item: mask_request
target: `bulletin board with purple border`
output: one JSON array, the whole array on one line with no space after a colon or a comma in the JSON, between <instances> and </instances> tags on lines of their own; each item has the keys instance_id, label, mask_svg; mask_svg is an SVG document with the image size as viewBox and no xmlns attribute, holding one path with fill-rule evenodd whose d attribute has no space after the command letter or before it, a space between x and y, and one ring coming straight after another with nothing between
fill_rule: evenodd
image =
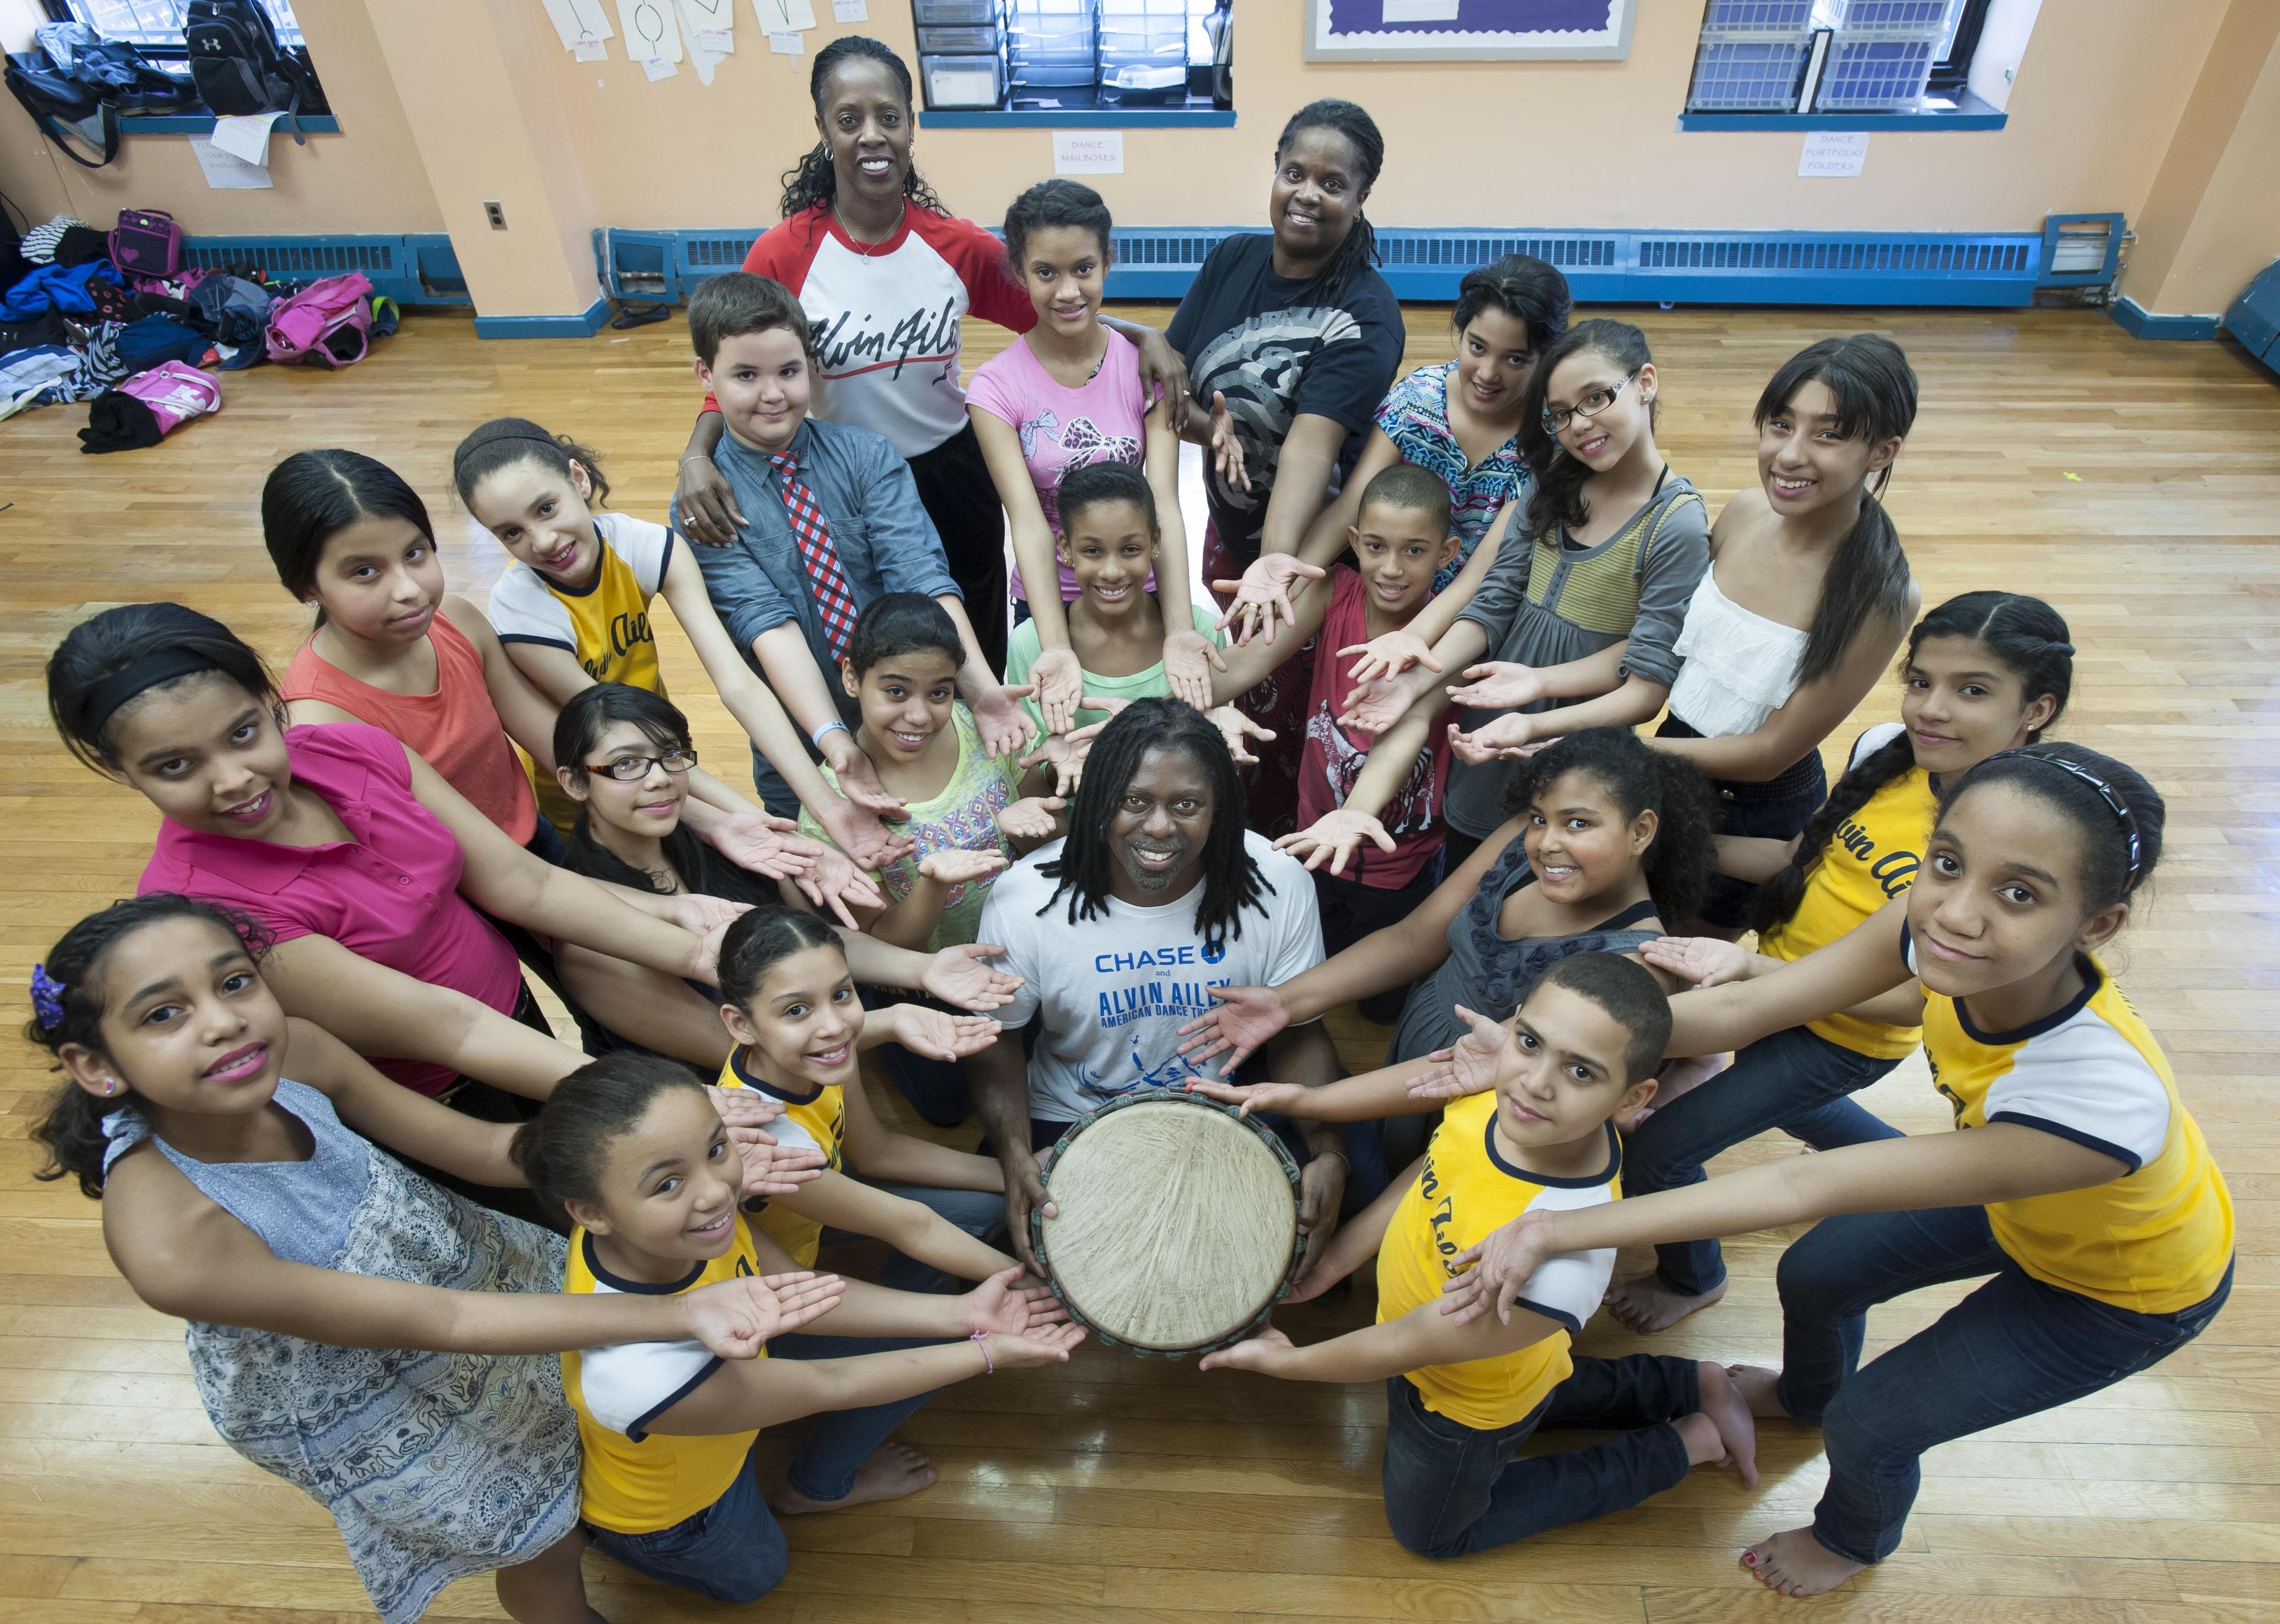
<instances>
[{"instance_id":1,"label":"bulletin board with purple border","mask_svg":"<svg viewBox=\"0 0 2280 1624\"><path fill-rule=\"evenodd\" d=\"M1616 59L1628 56L1633 13L1639 0L1306 0L1305 58L1315 61L1365 60Z\"/></svg>"}]
</instances>

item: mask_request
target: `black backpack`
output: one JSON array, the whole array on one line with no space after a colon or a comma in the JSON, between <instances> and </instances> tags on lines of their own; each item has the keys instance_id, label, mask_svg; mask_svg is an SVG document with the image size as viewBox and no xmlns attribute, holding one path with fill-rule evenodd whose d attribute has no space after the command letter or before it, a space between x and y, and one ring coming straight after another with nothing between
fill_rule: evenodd
<instances>
[{"instance_id":1,"label":"black backpack","mask_svg":"<svg viewBox=\"0 0 2280 1624\"><path fill-rule=\"evenodd\" d=\"M4 74L6 86L55 147L80 165L96 169L112 162L119 153L120 133L119 104L82 82L57 72L43 50L8 57ZM82 156L72 142L74 137L100 154L94 159Z\"/></svg>"},{"instance_id":2,"label":"black backpack","mask_svg":"<svg viewBox=\"0 0 2280 1624\"><path fill-rule=\"evenodd\" d=\"M287 50L280 42L273 19L260 0L189 0L183 31L192 77L206 109L219 116L246 116L274 112L284 114L297 144L306 144L297 115L320 110L322 96L304 55Z\"/></svg>"}]
</instances>

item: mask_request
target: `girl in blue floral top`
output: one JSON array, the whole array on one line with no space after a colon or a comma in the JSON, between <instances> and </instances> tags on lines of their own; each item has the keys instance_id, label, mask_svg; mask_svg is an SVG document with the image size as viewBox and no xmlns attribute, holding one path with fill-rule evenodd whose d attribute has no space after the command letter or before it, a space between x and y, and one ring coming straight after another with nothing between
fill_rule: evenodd
<instances>
[{"instance_id":1,"label":"girl in blue floral top","mask_svg":"<svg viewBox=\"0 0 2280 1624\"><path fill-rule=\"evenodd\" d=\"M1298 557L1325 568L1342 552L1364 488L1377 473L1405 460L1440 476L1448 488L1459 553L1436 577L1435 592L1446 593L1455 585L1467 599L1484 568L1464 572L1504 507L1525 497L1530 481L1517 440L1522 397L1538 357L1566 328L1571 305L1568 282L1556 267L1529 256L1511 254L1466 274L1452 319L1456 333L1457 358L1420 367L1395 383L1376 412L1374 428L1340 494L1313 521Z\"/></svg>"}]
</instances>

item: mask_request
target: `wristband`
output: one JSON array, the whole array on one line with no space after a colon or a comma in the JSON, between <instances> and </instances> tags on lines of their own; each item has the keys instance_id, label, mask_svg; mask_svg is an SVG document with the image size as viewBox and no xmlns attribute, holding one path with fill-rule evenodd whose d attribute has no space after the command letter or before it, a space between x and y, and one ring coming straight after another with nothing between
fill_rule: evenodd
<instances>
[{"instance_id":1,"label":"wristband","mask_svg":"<svg viewBox=\"0 0 2280 1624\"><path fill-rule=\"evenodd\" d=\"M693 453L685 456L682 458L677 466L684 466L689 460L712 460L711 453Z\"/></svg>"},{"instance_id":2,"label":"wristband","mask_svg":"<svg viewBox=\"0 0 2280 1624\"><path fill-rule=\"evenodd\" d=\"M988 1339L990 1334L985 1330L977 1330L971 1334L970 1340L979 1347L984 1357L986 1375L994 1375L994 1362L988 1346Z\"/></svg>"},{"instance_id":3,"label":"wristband","mask_svg":"<svg viewBox=\"0 0 2280 1624\"><path fill-rule=\"evenodd\" d=\"M834 720L817 728L811 735L811 742L818 751L821 751L823 739L835 731L849 733L851 738L851 732L843 721Z\"/></svg>"}]
</instances>

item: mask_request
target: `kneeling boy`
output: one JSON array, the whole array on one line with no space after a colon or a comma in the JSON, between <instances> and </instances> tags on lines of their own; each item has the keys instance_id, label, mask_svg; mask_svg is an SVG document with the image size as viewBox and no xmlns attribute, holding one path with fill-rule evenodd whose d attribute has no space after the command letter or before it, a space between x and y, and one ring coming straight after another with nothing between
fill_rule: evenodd
<instances>
[{"instance_id":1,"label":"kneeling boy","mask_svg":"<svg viewBox=\"0 0 2280 1624\"><path fill-rule=\"evenodd\" d=\"M1623 1510L1681 1482L1694 1464L1733 1462L1754 1488L1754 1433L1746 1405L1717 1364L1643 1354L1613 1360L1570 1356L1570 1338L1599 1306L1614 1261L1612 1251L1554 1257L1532 1278L1506 1324L1487 1315L1460 1328L1440 1310L1448 1260L1531 1205L1587 1206L1619 1197L1620 1142L1611 1119L1646 1104L1672 1023L1666 997L1647 970L1614 953L1582 953L1556 963L1521 1005L1497 1060L1493 1089L1451 1104L1421 1161L1340 1233L1292 1298L1313 1297L1378 1253L1378 1323L1302 1349L1275 1329L1205 1358L1202 1368L1239 1367L1298 1381L1387 1380L1389 1415L1383 1480L1388 1522L1404 1547L1444 1558L1500 1546L1566 1524ZM1399 1076L1377 1073L1312 1090L1322 1117L1342 1117L1366 1095L1379 1094L1381 1112L1404 1109ZM1619 1431L1621 1436L1584 1450L1514 1459L1538 1428Z\"/></svg>"}]
</instances>

